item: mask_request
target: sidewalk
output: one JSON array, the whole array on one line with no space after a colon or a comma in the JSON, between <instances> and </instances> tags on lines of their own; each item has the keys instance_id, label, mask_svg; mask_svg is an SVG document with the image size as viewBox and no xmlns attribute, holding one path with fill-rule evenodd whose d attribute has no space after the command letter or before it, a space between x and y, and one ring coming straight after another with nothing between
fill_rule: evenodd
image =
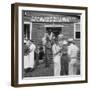
<instances>
[{"instance_id":1,"label":"sidewalk","mask_svg":"<svg viewBox=\"0 0 90 90\"><path fill-rule=\"evenodd\" d=\"M36 67L34 71L26 73L25 73L24 77L34 77L47 76L53 76L53 64L50 65L50 67L45 67L45 65L46 64L42 63L40 64Z\"/></svg>"}]
</instances>

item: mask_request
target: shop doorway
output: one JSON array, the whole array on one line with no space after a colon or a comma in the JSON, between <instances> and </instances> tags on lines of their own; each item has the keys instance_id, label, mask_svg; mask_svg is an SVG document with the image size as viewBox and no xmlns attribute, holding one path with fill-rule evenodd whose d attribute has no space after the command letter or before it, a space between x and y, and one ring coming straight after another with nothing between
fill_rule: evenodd
<instances>
[{"instance_id":1,"label":"shop doorway","mask_svg":"<svg viewBox=\"0 0 90 90\"><path fill-rule=\"evenodd\" d=\"M46 31L50 36L50 34L52 31L55 36L56 38L61 32L62 34L62 27L48 27L47 26Z\"/></svg>"}]
</instances>

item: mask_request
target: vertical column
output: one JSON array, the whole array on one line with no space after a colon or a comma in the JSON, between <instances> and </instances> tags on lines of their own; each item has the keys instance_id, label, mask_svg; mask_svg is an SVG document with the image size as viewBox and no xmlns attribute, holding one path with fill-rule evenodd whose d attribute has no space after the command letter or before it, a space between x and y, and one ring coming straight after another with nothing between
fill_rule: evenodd
<instances>
[{"instance_id":1,"label":"vertical column","mask_svg":"<svg viewBox=\"0 0 90 90\"><path fill-rule=\"evenodd\" d=\"M30 41L32 38L32 22L30 22Z\"/></svg>"}]
</instances>

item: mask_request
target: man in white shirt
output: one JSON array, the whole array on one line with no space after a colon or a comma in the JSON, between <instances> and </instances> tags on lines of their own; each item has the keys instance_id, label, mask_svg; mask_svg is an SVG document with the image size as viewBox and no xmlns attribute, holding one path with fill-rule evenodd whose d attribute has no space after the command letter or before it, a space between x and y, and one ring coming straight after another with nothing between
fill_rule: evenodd
<instances>
[{"instance_id":1,"label":"man in white shirt","mask_svg":"<svg viewBox=\"0 0 90 90\"><path fill-rule=\"evenodd\" d=\"M68 40L69 44L68 49L68 56L70 57L69 68L69 75L76 75L77 73L77 69L76 65L77 61L77 56L79 49L75 44L72 38L71 38L69 39Z\"/></svg>"},{"instance_id":2,"label":"man in white shirt","mask_svg":"<svg viewBox=\"0 0 90 90\"><path fill-rule=\"evenodd\" d=\"M31 40L29 42L28 40L29 48L29 54L27 59L24 58L24 67L28 73L29 70L30 71L32 71L34 68L35 63L34 58L34 52L36 48L36 47Z\"/></svg>"},{"instance_id":3,"label":"man in white shirt","mask_svg":"<svg viewBox=\"0 0 90 90\"><path fill-rule=\"evenodd\" d=\"M60 76L61 68L61 47L59 46L58 39L55 39L55 42L52 47L53 56L54 68L54 76Z\"/></svg>"}]
</instances>

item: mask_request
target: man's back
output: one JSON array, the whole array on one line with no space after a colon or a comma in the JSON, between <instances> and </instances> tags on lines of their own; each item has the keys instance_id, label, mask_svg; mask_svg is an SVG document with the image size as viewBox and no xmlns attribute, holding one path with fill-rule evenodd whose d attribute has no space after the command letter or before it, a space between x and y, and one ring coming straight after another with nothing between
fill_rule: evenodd
<instances>
[{"instance_id":1,"label":"man's back","mask_svg":"<svg viewBox=\"0 0 90 90\"><path fill-rule=\"evenodd\" d=\"M70 44L70 46L68 46L68 55L73 58L76 57L77 57L77 52L78 54L79 48L74 44Z\"/></svg>"}]
</instances>

